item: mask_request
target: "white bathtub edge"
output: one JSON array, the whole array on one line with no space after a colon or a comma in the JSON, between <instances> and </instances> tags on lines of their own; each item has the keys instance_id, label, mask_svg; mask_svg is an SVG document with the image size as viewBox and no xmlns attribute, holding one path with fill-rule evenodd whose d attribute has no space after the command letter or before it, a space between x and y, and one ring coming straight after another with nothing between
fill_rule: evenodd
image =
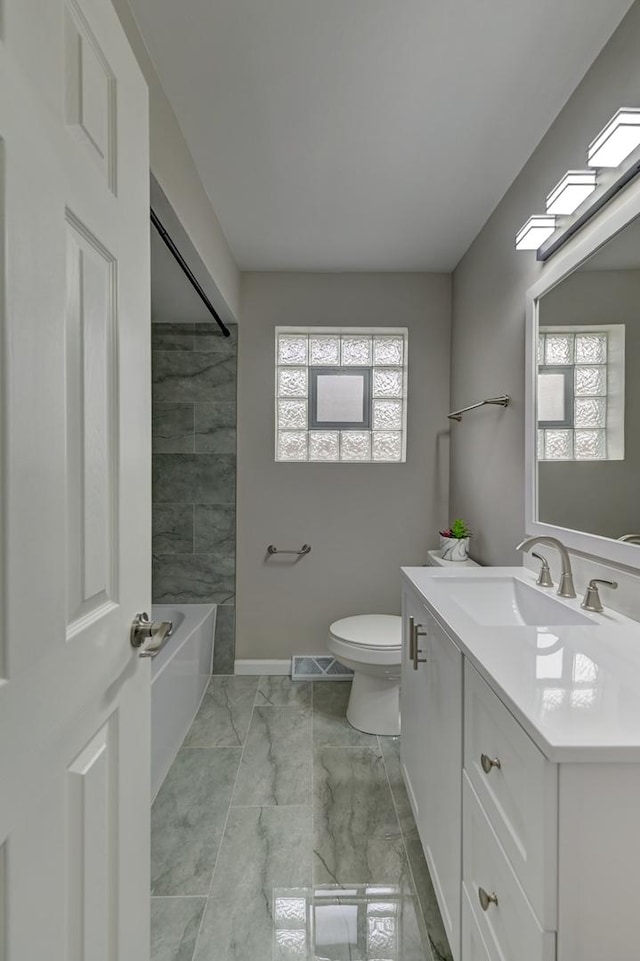
<instances>
[{"instance_id":1,"label":"white bathtub edge","mask_svg":"<svg viewBox=\"0 0 640 961\"><path fill-rule=\"evenodd\" d=\"M234 665L234 675L271 675L275 676L286 675L290 675L291 671L291 658L285 659L243 659L235 660Z\"/></svg>"}]
</instances>

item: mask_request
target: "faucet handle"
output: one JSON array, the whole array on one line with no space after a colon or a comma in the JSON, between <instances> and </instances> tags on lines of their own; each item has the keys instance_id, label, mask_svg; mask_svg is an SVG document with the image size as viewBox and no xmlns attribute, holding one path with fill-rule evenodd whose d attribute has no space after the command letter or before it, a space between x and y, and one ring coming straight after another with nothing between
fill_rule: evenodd
<instances>
[{"instance_id":1,"label":"faucet handle","mask_svg":"<svg viewBox=\"0 0 640 961\"><path fill-rule=\"evenodd\" d=\"M604 609L600 597L597 585L602 584L616 590L618 586L617 582L598 578L594 578L589 581L583 600L581 604L581 608L594 612L601 613Z\"/></svg>"},{"instance_id":2,"label":"faucet handle","mask_svg":"<svg viewBox=\"0 0 640 961\"><path fill-rule=\"evenodd\" d=\"M537 585L545 587L554 587L551 575L548 561L544 556L532 550L531 555L542 563L536 583Z\"/></svg>"}]
</instances>

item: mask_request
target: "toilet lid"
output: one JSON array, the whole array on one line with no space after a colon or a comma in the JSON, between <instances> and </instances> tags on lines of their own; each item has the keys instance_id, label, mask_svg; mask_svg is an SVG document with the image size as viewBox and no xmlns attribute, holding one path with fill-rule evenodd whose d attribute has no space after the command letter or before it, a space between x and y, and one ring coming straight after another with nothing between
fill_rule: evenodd
<instances>
[{"instance_id":1,"label":"toilet lid","mask_svg":"<svg viewBox=\"0 0 640 961\"><path fill-rule=\"evenodd\" d=\"M401 617L394 615L381 615L363 615L353 616L341 619L330 625L330 632L335 638L368 647L385 648L400 648L402 643Z\"/></svg>"}]
</instances>

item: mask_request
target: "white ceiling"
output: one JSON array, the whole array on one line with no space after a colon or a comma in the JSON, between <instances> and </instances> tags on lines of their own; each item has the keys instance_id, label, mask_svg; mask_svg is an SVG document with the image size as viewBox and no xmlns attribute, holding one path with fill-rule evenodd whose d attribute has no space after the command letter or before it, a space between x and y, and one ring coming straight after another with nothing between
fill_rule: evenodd
<instances>
[{"instance_id":1,"label":"white ceiling","mask_svg":"<svg viewBox=\"0 0 640 961\"><path fill-rule=\"evenodd\" d=\"M130 0L134 13L238 264L244 270L450 270L455 266L629 7L630 0L268 0Z\"/></svg>"}]
</instances>

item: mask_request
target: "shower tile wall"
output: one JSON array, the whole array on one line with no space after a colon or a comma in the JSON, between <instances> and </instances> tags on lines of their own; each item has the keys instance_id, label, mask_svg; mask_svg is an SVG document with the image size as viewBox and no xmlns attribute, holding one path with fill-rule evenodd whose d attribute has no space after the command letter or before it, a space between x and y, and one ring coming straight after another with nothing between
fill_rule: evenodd
<instances>
[{"instance_id":1,"label":"shower tile wall","mask_svg":"<svg viewBox=\"0 0 640 961\"><path fill-rule=\"evenodd\" d=\"M214 662L214 674L233 674L235 637L235 535L237 326L230 326L231 337L223 337L216 324L153 324L152 323L153 377L153 600L158 603L197 603L212 602L218 604Z\"/></svg>"}]
</instances>

